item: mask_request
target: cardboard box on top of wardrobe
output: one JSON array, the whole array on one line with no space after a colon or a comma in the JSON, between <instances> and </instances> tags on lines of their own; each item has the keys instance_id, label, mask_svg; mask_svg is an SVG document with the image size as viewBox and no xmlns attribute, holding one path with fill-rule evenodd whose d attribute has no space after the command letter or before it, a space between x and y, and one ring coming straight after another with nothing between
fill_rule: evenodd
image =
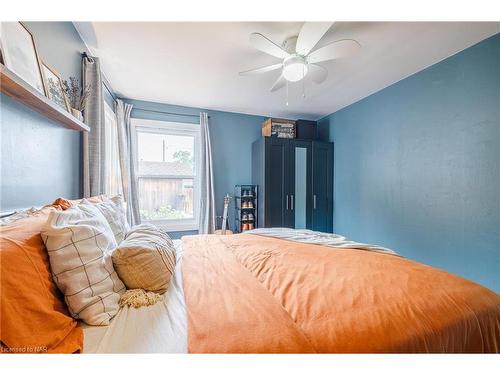
<instances>
[{"instance_id":1,"label":"cardboard box on top of wardrobe","mask_svg":"<svg viewBox=\"0 0 500 375\"><path fill-rule=\"evenodd\" d=\"M294 120L275 118L270 118L262 123L262 136L267 137L272 137L292 139L294 138L308 140L313 140L317 139L317 122L308 120Z\"/></svg>"}]
</instances>

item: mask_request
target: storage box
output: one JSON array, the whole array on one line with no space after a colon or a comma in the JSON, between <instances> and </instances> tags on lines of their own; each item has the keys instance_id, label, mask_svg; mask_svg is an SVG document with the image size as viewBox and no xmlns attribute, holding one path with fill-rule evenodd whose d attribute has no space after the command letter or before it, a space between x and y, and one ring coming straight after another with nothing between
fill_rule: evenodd
<instances>
[{"instance_id":1,"label":"storage box","mask_svg":"<svg viewBox=\"0 0 500 375\"><path fill-rule=\"evenodd\" d=\"M311 140L315 140L318 138L317 127L317 123L316 121L304 120L297 120L296 123L296 138L298 139Z\"/></svg>"},{"instance_id":2,"label":"storage box","mask_svg":"<svg viewBox=\"0 0 500 375\"><path fill-rule=\"evenodd\" d=\"M262 135L266 137L291 138L296 138L296 125L294 120L270 118L263 122L262 127Z\"/></svg>"}]
</instances>

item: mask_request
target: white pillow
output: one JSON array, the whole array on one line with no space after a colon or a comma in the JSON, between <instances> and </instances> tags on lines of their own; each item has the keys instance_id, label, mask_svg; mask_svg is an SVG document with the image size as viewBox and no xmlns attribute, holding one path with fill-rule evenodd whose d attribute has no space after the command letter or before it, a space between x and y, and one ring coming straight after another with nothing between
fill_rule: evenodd
<instances>
[{"instance_id":1,"label":"white pillow","mask_svg":"<svg viewBox=\"0 0 500 375\"><path fill-rule=\"evenodd\" d=\"M102 202L96 203L91 203L85 199L80 204L90 204L98 208L103 215L106 219L114 235L115 239L118 245L122 241L127 233L130 229L129 225L126 218L126 214L123 206L123 202L122 197L119 195Z\"/></svg>"},{"instance_id":2,"label":"white pillow","mask_svg":"<svg viewBox=\"0 0 500 375\"><path fill-rule=\"evenodd\" d=\"M116 273L112 263L111 255L117 245L109 224L97 208L89 204L81 204L63 211L55 211L51 212L41 234L47 249L54 281L65 296L65 301L72 316L77 319L81 319L89 325L108 325L111 318L118 312L120 295L125 292L125 286Z\"/></svg>"}]
</instances>

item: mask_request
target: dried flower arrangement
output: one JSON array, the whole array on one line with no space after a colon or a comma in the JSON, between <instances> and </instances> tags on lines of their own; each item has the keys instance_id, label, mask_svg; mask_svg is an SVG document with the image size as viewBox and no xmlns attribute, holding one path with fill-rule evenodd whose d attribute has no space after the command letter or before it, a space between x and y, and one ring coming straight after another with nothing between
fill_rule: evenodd
<instances>
[{"instance_id":1,"label":"dried flower arrangement","mask_svg":"<svg viewBox=\"0 0 500 375\"><path fill-rule=\"evenodd\" d=\"M81 112L85 109L86 103L89 96L91 92L91 85L89 84L84 87L80 87L79 80L75 77L69 77L70 83L66 80L63 81L64 90L70 102L72 108Z\"/></svg>"}]
</instances>

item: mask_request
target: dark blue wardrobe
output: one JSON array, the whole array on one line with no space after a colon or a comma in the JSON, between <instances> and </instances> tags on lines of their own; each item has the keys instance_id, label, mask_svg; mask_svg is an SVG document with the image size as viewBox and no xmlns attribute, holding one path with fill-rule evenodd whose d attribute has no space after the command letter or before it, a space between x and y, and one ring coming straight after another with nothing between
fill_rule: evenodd
<instances>
[{"instance_id":1,"label":"dark blue wardrobe","mask_svg":"<svg viewBox=\"0 0 500 375\"><path fill-rule=\"evenodd\" d=\"M325 232L333 232L333 143L312 140L288 139L269 137L263 137L253 143L252 156L252 183L259 186L259 227L276 227L305 228Z\"/></svg>"}]
</instances>

